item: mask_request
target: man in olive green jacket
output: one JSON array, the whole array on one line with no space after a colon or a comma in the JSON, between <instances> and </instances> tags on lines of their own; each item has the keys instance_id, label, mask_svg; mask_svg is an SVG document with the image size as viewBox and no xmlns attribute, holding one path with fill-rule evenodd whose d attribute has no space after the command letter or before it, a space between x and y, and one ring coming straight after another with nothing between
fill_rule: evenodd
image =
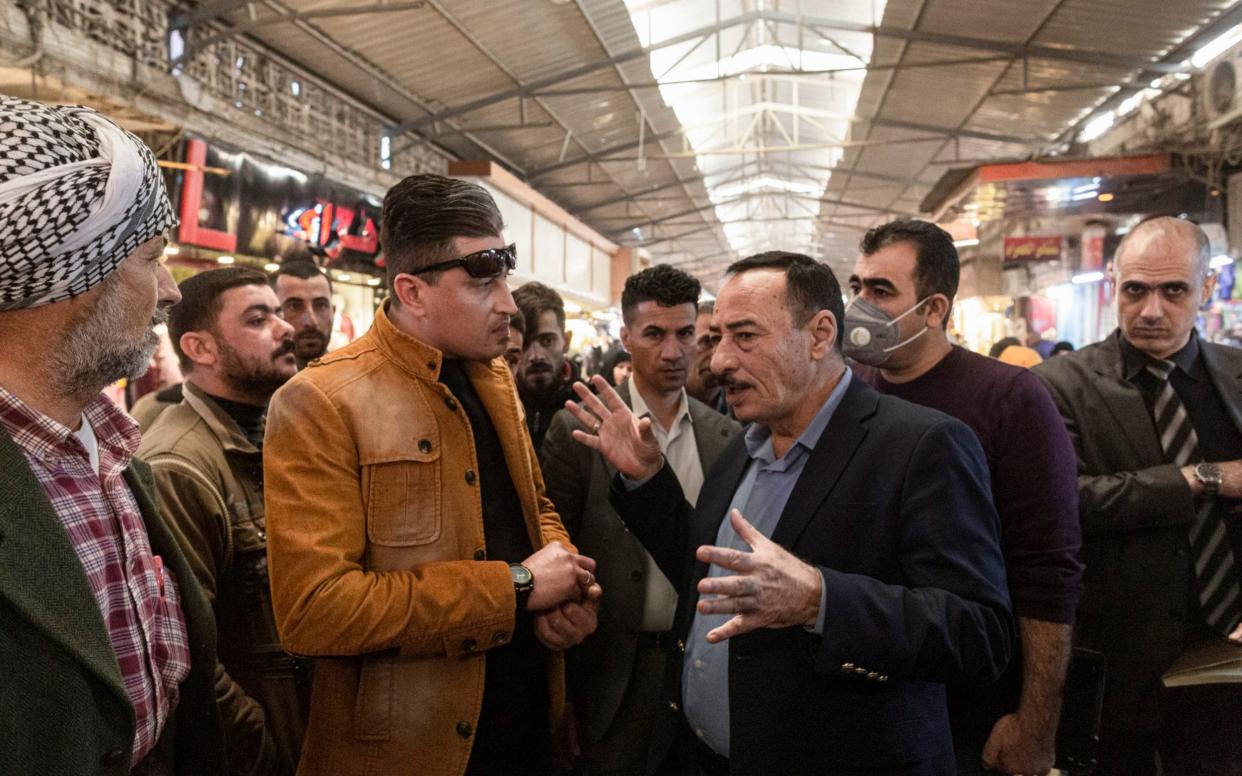
<instances>
[{"instance_id":1,"label":"man in olive green jacket","mask_svg":"<svg viewBox=\"0 0 1242 776\"><path fill-rule=\"evenodd\" d=\"M150 464L155 478L160 508L214 606L219 628L217 694L229 743L229 773L238 776L292 776L296 769L309 699L309 661L295 659L282 650L272 613L267 569L261 450L266 404L272 392L296 372L291 326L278 315L279 302L263 274L251 268L231 267L201 273L181 282L182 301L171 309L169 331L185 377L183 401L162 413L144 438L139 454Z\"/></svg>"}]
</instances>

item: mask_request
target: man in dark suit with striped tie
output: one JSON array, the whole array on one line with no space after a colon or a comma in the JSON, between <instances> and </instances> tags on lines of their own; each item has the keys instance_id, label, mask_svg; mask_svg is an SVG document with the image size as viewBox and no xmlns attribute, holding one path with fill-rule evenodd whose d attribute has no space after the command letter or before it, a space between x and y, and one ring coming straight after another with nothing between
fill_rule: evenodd
<instances>
[{"instance_id":1,"label":"man in dark suit with striped tie","mask_svg":"<svg viewBox=\"0 0 1242 776\"><path fill-rule=\"evenodd\" d=\"M1112 273L1120 329L1103 341L1035 368L1050 389L1074 441L1079 465L1079 495L1086 567L1085 586L1077 617L1077 644L1105 654L1106 678L1099 771L1103 776L1156 774L1156 752L1167 775L1242 774L1242 685L1212 685L1172 690L1162 688L1161 676L1186 648L1210 639L1228 638L1242 644L1242 596L1239 592L1242 543L1242 351L1202 341L1194 329L1195 316L1214 291L1208 239L1199 226L1174 218L1156 218L1137 225L1118 246Z\"/></svg>"}]
</instances>

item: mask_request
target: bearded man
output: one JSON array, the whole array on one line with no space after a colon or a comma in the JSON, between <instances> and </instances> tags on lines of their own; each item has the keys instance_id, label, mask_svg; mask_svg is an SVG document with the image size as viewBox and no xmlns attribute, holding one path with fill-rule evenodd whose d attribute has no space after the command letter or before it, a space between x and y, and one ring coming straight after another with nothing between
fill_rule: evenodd
<instances>
[{"instance_id":1,"label":"bearded man","mask_svg":"<svg viewBox=\"0 0 1242 776\"><path fill-rule=\"evenodd\" d=\"M100 393L113 381L142 376L159 341L152 330L181 296L163 263L164 232L177 224L154 156L139 140L98 113L77 106L61 108L0 96L0 673L6 678L0 685L0 772L17 774L220 774L224 767L224 741L214 695L215 624L209 604L188 563L155 507L149 468L134 456L140 442L137 424Z\"/></svg>"}]
</instances>

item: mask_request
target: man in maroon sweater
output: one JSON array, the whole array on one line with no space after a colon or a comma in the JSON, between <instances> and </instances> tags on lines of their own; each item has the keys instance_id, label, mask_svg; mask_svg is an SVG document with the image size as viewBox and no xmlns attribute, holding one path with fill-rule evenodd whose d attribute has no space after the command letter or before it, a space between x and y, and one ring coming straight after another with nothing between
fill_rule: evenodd
<instances>
[{"instance_id":1,"label":"man in maroon sweater","mask_svg":"<svg viewBox=\"0 0 1242 776\"><path fill-rule=\"evenodd\" d=\"M845 353L857 363L856 373L880 391L953 415L975 430L985 452L992 480L992 495L1000 519L1010 595L1019 624L1020 652L1001 681L988 689L951 688L951 718L961 774L981 774L987 769L1014 774L1044 774L1054 763L1057 724L1071 644L1072 624L1082 585L1075 457L1072 445L1052 399L1034 374L952 345L945 330L959 280L959 259L950 236L932 223L902 219L870 230L861 240L861 255L848 282L853 296L844 317Z\"/></svg>"}]
</instances>

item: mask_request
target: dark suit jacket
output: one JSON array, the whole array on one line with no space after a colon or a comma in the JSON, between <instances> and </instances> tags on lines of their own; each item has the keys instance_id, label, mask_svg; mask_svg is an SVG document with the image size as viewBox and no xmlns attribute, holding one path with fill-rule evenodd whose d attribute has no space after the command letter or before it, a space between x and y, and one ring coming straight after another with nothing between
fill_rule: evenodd
<instances>
[{"instance_id":1,"label":"dark suit jacket","mask_svg":"<svg viewBox=\"0 0 1242 776\"><path fill-rule=\"evenodd\" d=\"M955 770L943 682L956 679L995 680L1008 662L1014 634L986 462L975 436L960 420L879 393L855 378L822 435L794 489L771 538L823 572L827 594L825 629L822 638L800 627L758 630L732 639L728 647L732 774L949 774ZM692 514L667 466L650 482L628 493L614 480L613 503L681 592L676 628L684 639L698 598L695 587L708 568L694 559L695 547L711 544L749 462L742 436L736 437L706 479L697 507Z\"/></svg>"},{"instance_id":2,"label":"dark suit jacket","mask_svg":"<svg viewBox=\"0 0 1242 776\"><path fill-rule=\"evenodd\" d=\"M552 421L540 456L546 490L578 550L597 561L597 575L604 592L596 633L569 653L570 694L583 727L581 732L588 743L600 740L612 723L629 684L645 599L645 552L609 503L610 482L616 471L602 455L573 440L571 430L583 427L564 409ZM692 398L687 399L703 473L710 470L740 425ZM616 389L627 406L631 406L629 380Z\"/></svg>"},{"instance_id":3,"label":"dark suit jacket","mask_svg":"<svg viewBox=\"0 0 1242 776\"><path fill-rule=\"evenodd\" d=\"M1067 425L1078 457L1080 515L1084 537L1085 587L1077 615L1076 640L1079 645L1106 653L1105 725L1125 730L1153 730L1161 724L1160 677L1182 651L1187 628L1186 618L1192 578L1187 535L1196 508L1191 493L1178 467L1167 462L1140 390L1126 380L1117 331L1103 342L1048 360L1033 370L1047 385ZM1242 430L1242 351L1200 341L1201 353L1208 372L1234 423Z\"/></svg>"},{"instance_id":4,"label":"dark suit jacket","mask_svg":"<svg viewBox=\"0 0 1242 776\"><path fill-rule=\"evenodd\" d=\"M136 723L105 625L78 557L35 475L11 437L0 430L0 678L0 774L127 774ZM144 517L153 553L160 554L179 582L183 610L187 620L192 666L190 675L181 683L178 708L149 759L175 763L174 774L214 776L225 772L223 728L215 702L214 679L216 633L212 609L179 547L156 513L150 469L136 459L124 475Z\"/></svg>"}]
</instances>

